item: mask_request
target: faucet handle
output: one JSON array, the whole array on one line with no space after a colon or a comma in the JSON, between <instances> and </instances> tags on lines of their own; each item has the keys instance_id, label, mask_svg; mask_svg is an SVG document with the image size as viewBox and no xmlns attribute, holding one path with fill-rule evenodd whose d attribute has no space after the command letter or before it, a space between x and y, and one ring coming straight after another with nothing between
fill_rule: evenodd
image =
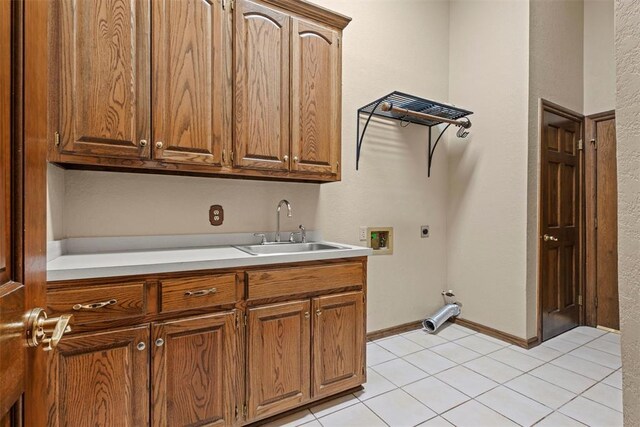
<instances>
[{"instance_id":1,"label":"faucet handle","mask_svg":"<svg viewBox=\"0 0 640 427\"><path fill-rule=\"evenodd\" d=\"M301 241L302 243L306 243L306 231L304 225L300 224L299 226L301 237Z\"/></svg>"},{"instance_id":2,"label":"faucet handle","mask_svg":"<svg viewBox=\"0 0 640 427\"><path fill-rule=\"evenodd\" d=\"M253 235L256 237L261 237L261 243L259 244L263 245L267 243L266 235L263 233L254 233Z\"/></svg>"}]
</instances>

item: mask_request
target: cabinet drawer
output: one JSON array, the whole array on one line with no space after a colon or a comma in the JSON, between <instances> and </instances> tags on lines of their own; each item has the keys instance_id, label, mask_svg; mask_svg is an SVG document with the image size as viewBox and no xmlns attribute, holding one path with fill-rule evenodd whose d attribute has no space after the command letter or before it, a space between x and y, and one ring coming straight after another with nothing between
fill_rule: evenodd
<instances>
[{"instance_id":1,"label":"cabinet drawer","mask_svg":"<svg viewBox=\"0 0 640 427\"><path fill-rule=\"evenodd\" d=\"M73 314L72 324L82 324L134 317L141 317L146 314L145 282L135 282L137 283L118 284L107 286L97 286L49 291L47 295L48 307L52 314Z\"/></svg>"},{"instance_id":2,"label":"cabinet drawer","mask_svg":"<svg viewBox=\"0 0 640 427\"><path fill-rule=\"evenodd\" d=\"M248 285L248 299L257 299L290 296L312 292L319 292L348 287L362 287L364 279L362 262L302 267L291 267L278 269L258 270L247 273Z\"/></svg>"},{"instance_id":3,"label":"cabinet drawer","mask_svg":"<svg viewBox=\"0 0 640 427\"><path fill-rule=\"evenodd\" d=\"M236 289L237 280L235 272L230 274L203 276L161 280L161 311L166 312L207 307L232 303L238 300Z\"/></svg>"}]
</instances>

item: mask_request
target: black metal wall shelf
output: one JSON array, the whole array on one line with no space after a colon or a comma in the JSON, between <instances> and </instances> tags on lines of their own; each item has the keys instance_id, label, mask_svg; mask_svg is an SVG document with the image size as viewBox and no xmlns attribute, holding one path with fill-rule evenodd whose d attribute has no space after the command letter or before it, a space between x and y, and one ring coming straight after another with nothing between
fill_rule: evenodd
<instances>
[{"instance_id":1,"label":"black metal wall shelf","mask_svg":"<svg viewBox=\"0 0 640 427\"><path fill-rule=\"evenodd\" d=\"M429 147L428 158L428 176L430 176L432 160L438 143L445 132L452 124L460 128L457 133L458 137L465 138L469 133L466 129L471 128L471 121L466 117L474 112L399 92L395 91L362 107L357 112L357 125L356 170L358 170L363 139L370 121L373 116L402 121L406 123L413 123L429 127L428 138ZM431 127L446 123L447 125L432 144ZM363 115L367 118L361 136L360 131L360 122Z\"/></svg>"}]
</instances>

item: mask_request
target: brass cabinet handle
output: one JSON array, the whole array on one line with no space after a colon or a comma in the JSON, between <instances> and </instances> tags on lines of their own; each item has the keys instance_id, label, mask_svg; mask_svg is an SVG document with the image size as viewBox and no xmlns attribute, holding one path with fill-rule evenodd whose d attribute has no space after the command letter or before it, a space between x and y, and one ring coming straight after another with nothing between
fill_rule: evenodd
<instances>
[{"instance_id":1,"label":"brass cabinet handle","mask_svg":"<svg viewBox=\"0 0 640 427\"><path fill-rule=\"evenodd\" d=\"M156 141L156 148L158 149L162 149L163 147L163 143L162 141L158 141L157 143Z\"/></svg>"},{"instance_id":2,"label":"brass cabinet handle","mask_svg":"<svg viewBox=\"0 0 640 427\"><path fill-rule=\"evenodd\" d=\"M139 143L140 147L146 147L148 143L148 141L144 139L141 139Z\"/></svg>"},{"instance_id":3,"label":"brass cabinet handle","mask_svg":"<svg viewBox=\"0 0 640 427\"><path fill-rule=\"evenodd\" d=\"M77 311L84 310L90 310L102 308L110 305L114 305L118 303L116 299L112 299L107 301L94 303L80 304L75 304L72 308Z\"/></svg>"},{"instance_id":4,"label":"brass cabinet handle","mask_svg":"<svg viewBox=\"0 0 640 427\"><path fill-rule=\"evenodd\" d=\"M63 335L71 331L69 324L73 316L71 315L62 315L58 317L49 318L43 308L35 308L28 313L26 335L27 343L29 347L38 347L41 343L45 344L44 351L51 351L56 348Z\"/></svg>"},{"instance_id":5,"label":"brass cabinet handle","mask_svg":"<svg viewBox=\"0 0 640 427\"><path fill-rule=\"evenodd\" d=\"M319 309L317 309L316 312L316 316L320 316L322 313L323 312Z\"/></svg>"},{"instance_id":6,"label":"brass cabinet handle","mask_svg":"<svg viewBox=\"0 0 640 427\"><path fill-rule=\"evenodd\" d=\"M546 234L544 234L543 239L545 241L552 241L557 242L558 240L558 238L554 236Z\"/></svg>"},{"instance_id":7,"label":"brass cabinet handle","mask_svg":"<svg viewBox=\"0 0 640 427\"><path fill-rule=\"evenodd\" d=\"M289 160L289 156L288 155L284 155L283 160L283 162L287 162Z\"/></svg>"},{"instance_id":8,"label":"brass cabinet handle","mask_svg":"<svg viewBox=\"0 0 640 427\"><path fill-rule=\"evenodd\" d=\"M137 345L137 349L140 351L144 350L146 348L146 344L143 342L139 342Z\"/></svg>"},{"instance_id":9,"label":"brass cabinet handle","mask_svg":"<svg viewBox=\"0 0 640 427\"><path fill-rule=\"evenodd\" d=\"M209 288L211 289L206 289L194 291L187 291L183 294L186 296L192 296L196 297L209 295L217 292L217 288Z\"/></svg>"},{"instance_id":10,"label":"brass cabinet handle","mask_svg":"<svg viewBox=\"0 0 640 427\"><path fill-rule=\"evenodd\" d=\"M163 346L164 342L165 341L161 338L157 338L159 339L156 339L155 344L158 348L159 347Z\"/></svg>"},{"instance_id":11,"label":"brass cabinet handle","mask_svg":"<svg viewBox=\"0 0 640 427\"><path fill-rule=\"evenodd\" d=\"M310 318L310 314L309 312L305 312L304 316L305 316L306 319L309 319Z\"/></svg>"}]
</instances>

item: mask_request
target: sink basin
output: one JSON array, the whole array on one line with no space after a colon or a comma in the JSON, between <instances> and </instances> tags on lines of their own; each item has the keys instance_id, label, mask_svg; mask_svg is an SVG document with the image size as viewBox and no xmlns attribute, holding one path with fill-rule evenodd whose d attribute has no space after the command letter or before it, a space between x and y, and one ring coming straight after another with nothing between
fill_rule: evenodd
<instances>
[{"instance_id":1,"label":"sink basin","mask_svg":"<svg viewBox=\"0 0 640 427\"><path fill-rule=\"evenodd\" d=\"M347 248L332 244L322 243L270 243L262 245L234 245L235 248L252 255L286 254L289 253L301 253L331 250L343 250Z\"/></svg>"}]
</instances>

